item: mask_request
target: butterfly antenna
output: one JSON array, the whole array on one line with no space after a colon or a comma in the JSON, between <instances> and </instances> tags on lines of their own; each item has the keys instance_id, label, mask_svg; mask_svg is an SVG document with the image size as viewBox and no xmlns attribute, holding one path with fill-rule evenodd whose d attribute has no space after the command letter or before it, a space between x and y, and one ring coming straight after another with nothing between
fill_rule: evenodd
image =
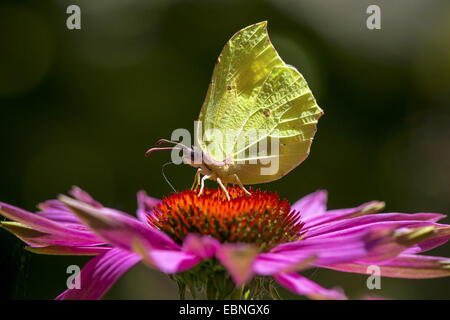
<instances>
[{"instance_id":1,"label":"butterfly antenna","mask_svg":"<svg viewBox=\"0 0 450 320\"><path fill-rule=\"evenodd\" d=\"M158 146L162 144L162 143L166 143L174 145L178 145L179 143L180 142L173 141L166 139L161 139L156 142L156 146Z\"/></svg>"},{"instance_id":2,"label":"butterfly antenna","mask_svg":"<svg viewBox=\"0 0 450 320\"><path fill-rule=\"evenodd\" d=\"M155 151L168 150L184 150L183 148L175 147L160 147L162 148L156 147L157 148L152 148L147 151L145 155L146 155L147 158L151 153Z\"/></svg>"},{"instance_id":3,"label":"butterfly antenna","mask_svg":"<svg viewBox=\"0 0 450 320\"><path fill-rule=\"evenodd\" d=\"M156 146L158 146L164 143L166 143L174 145L175 146L167 147L155 147L148 150L145 155L146 155L147 158L151 153L155 151L168 150L182 150L189 149L188 147L178 142L165 139L161 139L156 142Z\"/></svg>"},{"instance_id":4,"label":"butterfly antenna","mask_svg":"<svg viewBox=\"0 0 450 320\"><path fill-rule=\"evenodd\" d=\"M175 164L172 162L168 162L162 165L162 170L161 168L162 175L166 182L177 195L178 193L176 189L175 189L166 176L164 171L165 167L171 164Z\"/></svg>"}]
</instances>

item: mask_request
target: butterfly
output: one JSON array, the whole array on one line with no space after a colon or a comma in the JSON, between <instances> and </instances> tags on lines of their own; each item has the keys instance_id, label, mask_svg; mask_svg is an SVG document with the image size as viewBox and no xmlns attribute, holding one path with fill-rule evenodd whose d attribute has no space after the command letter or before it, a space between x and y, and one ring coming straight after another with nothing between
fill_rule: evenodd
<instances>
[{"instance_id":1,"label":"butterfly","mask_svg":"<svg viewBox=\"0 0 450 320\"><path fill-rule=\"evenodd\" d=\"M270 40L267 30L267 20L245 27L232 36L223 49L216 63L206 97L200 112L195 132L195 145L191 147L183 145L178 142L164 139L159 140L156 144L169 143L171 147L155 147L147 151L146 155L159 150L182 150L184 162L194 167L198 168L192 189L200 187L198 195L202 194L206 180L215 180L230 200L226 187L228 183L239 185L246 193L250 194L244 185L264 183L280 179L304 161L309 154L312 141L315 134L318 120L323 114L304 78L296 68L285 63L278 54Z\"/></svg>"}]
</instances>

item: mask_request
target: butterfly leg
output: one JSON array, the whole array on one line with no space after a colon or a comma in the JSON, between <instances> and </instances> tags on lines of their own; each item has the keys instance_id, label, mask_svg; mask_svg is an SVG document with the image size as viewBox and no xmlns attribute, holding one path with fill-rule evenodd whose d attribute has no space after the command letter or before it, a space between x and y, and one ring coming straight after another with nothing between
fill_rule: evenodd
<instances>
[{"instance_id":1,"label":"butterfly leg","mask_svg":"<svg viewBox=\"0 0 450 320\"><path fill-rule=\"evenodd\" d=\"M203 192L204 186L205 181L211 177L211 175L205 175L201 180L201 185L200 190L198 194L199 197Z\"/></svg>"},{"instance_id":2,"label":"butterfly leg","mask_svg":"<svg viewBox=\"0 0 450 320\"><path fill-rule=\"evenodd\" d=\"M244 187L237 174L234 174L236 181L238 184L245 192L246 193L249 195L251 195L251 193Z\"/></svg>"},{"instance_id":3,"label":"butterfly leg","mask_svg":"<svg viewBox=\"0 0 450 320\"><path fill-rule=\"evenodd\" d=\"M228 200L230 200L230 197L226 188L219 177L217 177L216 180L219 185L221 188L225 193Z\"/></svg>"},{"instance_id":4,"label":"butterfly leg","mask_svg":"<svg viewBox=\"0 0 450 320\"><path fill-rule=\"evenodd\" d=\"M192 184L191 190L197 189L200 183L200 174L201 170L199 167L195 175L193 185Z\"/></svg>"}]
</instances>

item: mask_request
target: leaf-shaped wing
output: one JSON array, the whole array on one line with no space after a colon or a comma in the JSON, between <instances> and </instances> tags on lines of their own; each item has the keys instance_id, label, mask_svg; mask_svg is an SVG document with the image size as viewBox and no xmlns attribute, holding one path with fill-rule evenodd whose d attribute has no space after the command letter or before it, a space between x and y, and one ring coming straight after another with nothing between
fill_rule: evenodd
<instances>
[{"instance_id":1,"label":"leaf-shaped wing","mask_svg":"<svg viewBox=\"0 0 450 320\"><path fill-rule=\"evenodd\" d=\"M228 42L220 55L214 70L212 80L199 117L202 127L199 135L203 138L198 143L204 151L209 153L215 160L222 161L231 157L239 177L244 184L251 184L276 180L294 168L307 157L316 129L317 120L323 113L317 104L303 76L294 68L283 62L270 41L267 32L267 22L262 22L245 28L234 35ZM269 140L267 153L253 152L266 138L277 138L280 144L275 153L271 151ZM279 169L272 174L261 174L261 168L268 165L266 159L279 158ZM257 136L249 135L257 130ZM255 160L250 164L244 162Z\"/></svg>"}]
</instances>

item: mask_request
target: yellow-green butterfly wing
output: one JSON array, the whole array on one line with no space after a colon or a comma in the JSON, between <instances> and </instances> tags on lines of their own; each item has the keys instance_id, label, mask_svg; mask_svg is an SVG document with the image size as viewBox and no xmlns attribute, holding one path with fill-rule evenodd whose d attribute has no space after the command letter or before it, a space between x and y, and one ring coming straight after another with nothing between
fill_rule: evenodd
<instances>
[{"instance_id":1,"label":"yellow-green butterfly wing","mask_svg":"<svg viewBox=\"0 0 450 320\"><path fill-rule=\"evenodd\" d=\"M324 113L317 104L304 78L295 68L284 63L270 41L267 31L267 22L262 22L247 27L239 31L228 41L218 59L206 97L199 116L201 124L196 136L203 137L197 141L203 152L208 154L216 161L232 160L228 173L236 173L243 184L254 184L272 181L280 178L297 166L308 156L318 119ZM279 148L275 154L271 151L270 142L266 153L248 156L249 150L261 141L261 136L253 140L245 135L253 130L265 130L267 138L279 138ZM261 174L261 169L268 166L267 161L278 156L279 165L277 170L268 174ZM218 133L235 132L231 137L218 137ZM224 182L235 182L225 176L218 174Z\"/></svg>"}]
</instances>

